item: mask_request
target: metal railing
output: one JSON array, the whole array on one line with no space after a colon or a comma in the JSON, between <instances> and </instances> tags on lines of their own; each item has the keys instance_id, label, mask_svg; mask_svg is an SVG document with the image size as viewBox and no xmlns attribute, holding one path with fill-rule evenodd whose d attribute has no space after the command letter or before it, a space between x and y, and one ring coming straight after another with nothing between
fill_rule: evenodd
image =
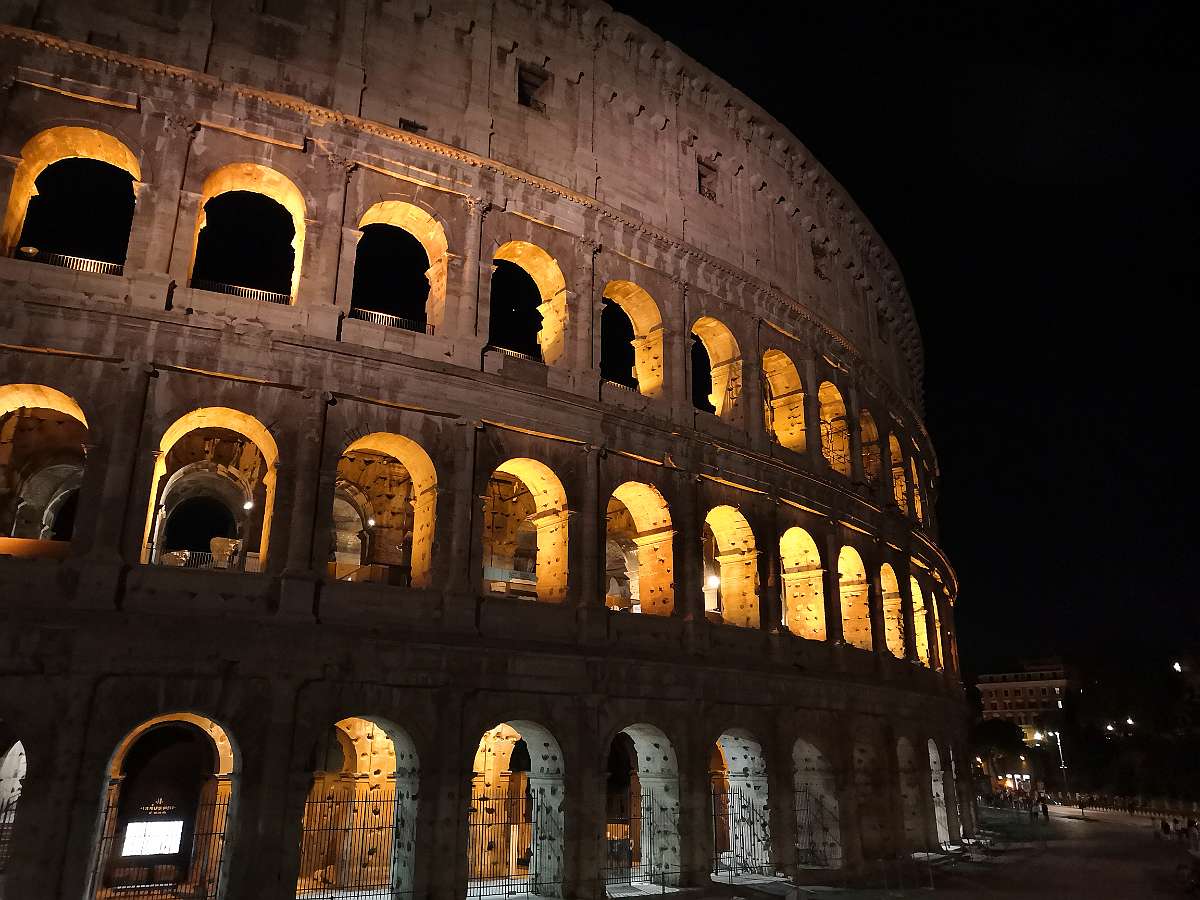
<instances>
[{"instance_id":1,"label":"metal railing","mask_svg":"<svg viewBox=\"0 0 1200 900\"><path fill-rule=\"evenodd\" d=\"M544 877L546 845L555 842L542 840L542 830L551 827L551 818L538 797L519 790L482 790L475 788L472 793L468 818L468 897L478 897L519 894L537 894L550 887Z\"/></svg>"},{"instance_id":2,"label":"metal railing","mask_svg":"<svg viewBox=\"0 0 1200 900\"><path fill-rule=\"evenodd\" d=\"M19 791L16 796L9 796L0 801L0 875L5 874L11 855L11 842L16 815L17 805L19 798Z\"/></svg>"},{"instance_id":3,"label":"metal railing","mask_svg":"<svg viewBox=\"0 0 1200 900\"><path fill-rule=\"evenodd\" d=\"M714 842L713 874L717 876L753 875L772 875L776 871L770 856L770 838L769 813L764 801L751 790L736 788L724 790L714 786L712 793L713 834Z\"/></svg>"},{"instance_id":4,"label":"metal railing","mask_svg":"<svg viewBox=\"0 0 1200 900\"><path fill-rule=\"evenodd\" d=\"M295 896L299 900L371 900L395 897L396 853L402 849L396 833L397 800L394 786L386 785L369 798L355 798L351 796L310 797L305 805L298 877ZM353 785L344 789L353 792Z\"/></svg>"},{"instance_id":5,"label":"metal railing","mask_svg":"<svg viewBox=\"0 0 1200 900\"><path fill-rule=\"evenodd\" d=\"M235 557L227 558L214 556L212 552L185 550L163 551L159 556L156 565L177 568L232 571L258 574L261 570L261 559L257 556Z\"/></svg>"},{"instance_id":6,"label":"metal railing","mask_svg":"<svg viewBox=\"0 0 1200 900\"><path fill-rule=\"evenodd\" d=\"M840 866L842 858L840 827L837 813L826 800L806 785L795 793L795 804L797 828L796 844L798 864L802 866L828 868Z\"/></svg>"},{"instance_id":7,"label":"metal railing","mask_svg":"<svg viewBox=\"0 0 1200 900\"><path fill-rule=\"evenodd\" d=\"M380 325L431 335L435 334L435 327L423 321L405 318L373 310L356 307L352 307L349 314L350 318L358 319Z\"/></svg>"},{"instance_id":8,"label":"metal railing","mask_svg":"<svg viewBox=\"0 0 1200 900\"><path fill-rule=\"evenodd\" d=\"M18 258L77 271L118 276L123 274L123 264L116 263L64 254L60 254L42 250L32 247L20 247L17 252Z\"/></svg>"},{"instance_id":9,"label":"metal railing","mask_svg":"<svg viewBox=\"0 0 1200 900\"><path fill-rule=\"evenodd\" d=\"M611 387L626 392L636 394L640 393L639 389L635 386L630 385L604 378L603 383L606 387Z\"/></svg>"},{"instance_id":10,"label":"metal railing","mask_svg":"<svg viewBox=\"0 0 1200 900\"><path fill-rule=\"evenodd\" d=\"M544 363L540 356L536 357L532 355L509 349L498 345L488 344L484 349L485 352L490 351L496 351L508 356L542 364Z\"/></svg>"},{"instance_id":11,"label":"metal railing","mask_svg":"<svg viewBox=\"0 0 1200 900\"><path fill-rule=\"evenodd\" d=\"M291 300L290 295L242 286L223 283L193 278L190 286L195 289L236 296L277 305L290 305Z\"/></svg>"},{"instance_id":12,"label":"metal railing","mask_svg":"<svg viewBox=\"0 0 1200 900\"><path fill-rule=\"evenodd\" d=\"M673 860L666 858L666 847L678 845L677 810L660 802L650 790L621 797L617 808L609 811L605 828L606 857L600 880L606 885L645 883L658 884L662 887L677 883L680 875L678 853Z\"/></svg>"}]
</instances>

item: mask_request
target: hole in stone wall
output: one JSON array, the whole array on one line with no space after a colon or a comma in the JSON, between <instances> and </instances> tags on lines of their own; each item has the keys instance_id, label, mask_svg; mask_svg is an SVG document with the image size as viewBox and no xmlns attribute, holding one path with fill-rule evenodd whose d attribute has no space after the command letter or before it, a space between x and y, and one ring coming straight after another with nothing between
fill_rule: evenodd
<instances>
[{"instance_id":1,"label":"hole in stone wall","mask_svg":"<svg viewBox=\"0 0 1200 900\"><path fill-rule=\"evenodd\" d=\"M426 304L430 290L427 274L431 262L419 240L402 228L385 224L370 224L365 226L356 251L353 288L351 304L353 310L365 310L401 319L410 330L424 330L427 318Z\"/></svg>"},{"instance_id":2,"label":"hole in stone wall","mask_svg":"<svg viewBox=\"0 0 1200 900\"><path fill-rule=\"evenodd\" d=\"M283 205L267 196L252 191L232 190L220 194L207 201L202 212L204 224L199 233L192 276L194 282L236 286L290 296L295 256L293 245L295 228L291 214Z\"/></svg>"},{"instance_id":3,"label":"hole in stone wall","mask_svg":"<svg viewBox=\"0 0 1200 900\"><path fill-rule=\"evenodd\" d=\"M18 243L23 256L37 259L28 249L35 249L39 252L73 256L124 265L135 204L132 175L116 166L95 159L73 158L58 161L45 168L35 181L35 195L30 199L24 225Z\"/></svg>"}]
</instances>

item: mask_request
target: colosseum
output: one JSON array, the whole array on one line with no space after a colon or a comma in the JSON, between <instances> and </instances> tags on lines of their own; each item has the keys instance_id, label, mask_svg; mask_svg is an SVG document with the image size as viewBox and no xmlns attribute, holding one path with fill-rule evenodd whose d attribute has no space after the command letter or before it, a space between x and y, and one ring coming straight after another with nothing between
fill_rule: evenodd
<instances>
[{"instance_id":1,"label":"colosseum","mask_svg":"<svg viewBox=\"0 0 1200 900\"><path fill-rule=\"evenodd\" d=\"M563 897L764 890L783 879L808 884L963 840L973 827L954 617L957 576L937 543L937 459L921 418L923 348L903 279L886 245L833 177L765 110L633 20L591 0L340 0L45 2L4 4L0 32L0 286L0 895L9 900Z\"/></svg>"}]
</instances>

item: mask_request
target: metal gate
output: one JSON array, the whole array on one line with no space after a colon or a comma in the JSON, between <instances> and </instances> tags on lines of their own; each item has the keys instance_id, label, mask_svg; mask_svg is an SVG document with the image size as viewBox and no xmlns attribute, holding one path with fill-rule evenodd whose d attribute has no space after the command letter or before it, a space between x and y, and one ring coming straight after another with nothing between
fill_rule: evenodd
<instances>
[{"instance_id":1,"label":"metal gate","mask_svg":"<svg viewBox=\"0 0 1200 900\"><path fill-rule=\"evenodd\" d=\"M15 796L10 796L0 802L0 875L5 874L11 853L11 841L16 814L17 804L19 797L19 793Z\"/></svg>"},{"instance_id":2,"label":"metal gate","mask_svg":"<svg viewBox=\"0 0 1200 900\"><path fill-rule=\"evenodd\" d=\"M175 808L153 805L138 811L122 823L118 814L117 795L114 791L104 811L92 879L92 896L98 900L172 900L176 898L191 900L216 900L220 883L229 802L227 797L201 799L191 820L174 818Z\"/></svg>"},{"instance_id":3,"label":"metal gate","mask_svg":"<svg viewBox=\"0 0 1200 900\"><path fill-rule=\"evenodd\" d=\"M472 793L468 817L468 897L476 897L541 893L547 885L544 879L545 864L538 851L544 852L548 830L555 827L554 819L537 798L524 791L505 789L491 791L475 788Z\"/></svg>"},{"instance_id":4,"label":"metal gate","mask_svg":"<svg viewBox=\"0 0 1200 900\"><path fill-rule=\"evenodd\" d=\"M728 790L713 789L712 797L714 854L713 869L714 874L775 874L770 855L769 810L763 796L748 788L732 788Z\"/></svg>"},{"instance_id":5,"label":"metal gate","mask_svg":"<svg viewBox=\"0 0 1200 900\"><path fill-rule=\"evenodd\" d=\"M606 858L602 876L603 882L608 885L647 882L659 883L667 877L678 873L678 865L669 865L664 856L662 832L667 829L677 833L677 824L666 820L673 814L660 804L657 796L651 791L646 790L637 795L631 794L625 797L617 809L609 812L606 824Z\"/></svg>"},{"instance_id":6,"label":"metal gate","mask_svg":"<svg viewBox=\"0 0 1200 900\"><path fill-rule=\"evenodd\" d=\"M841 862L840 824L836 813L829 804L809 787L805 786L795 793L797 832L797 864L804 866L837 867Z\"/></svg>"},{"instance_id":7,"label":"metal gate","mask_svg":"<svg viewBox=\"0 0 1200 900\"><path fill-rule=\"evenodd\" d=\"M355 797L350 794L356 786L349 784L341 787L342 794L309 799L305 805L296 898L306 900L378 900L397 896L394 873L397 835L396 822L397 803L394 786L383 786L370 798Z\"/></svg>"}]
</instances>

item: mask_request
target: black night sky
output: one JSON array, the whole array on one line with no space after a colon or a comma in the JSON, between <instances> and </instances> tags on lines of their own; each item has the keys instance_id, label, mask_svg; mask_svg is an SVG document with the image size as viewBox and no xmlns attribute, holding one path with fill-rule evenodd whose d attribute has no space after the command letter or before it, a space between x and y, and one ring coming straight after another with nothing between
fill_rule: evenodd
<instances>
[{"instance_id":1,"label":"black night sky","mask_svg":"<svg viewBox=\"0 0 1200 900\"><path fill-rule=\"evenodd\" d=\"M691 3L616 4L754 99L788 127L848 190L887 242L903 268L926 345L926 419L941 461L941 539L960 575L959 642L966 677L1028 657L1059 653L1071 660L1157 661L1196 649L1200 603L1193 580L1195 527L1183 518L1195 505L1200 469L1200 438L1190 437L1197 348L1197 207L1200 200L1200 85L1195 30L1178 2L1057 3L742 2L733 15L704 16Z\"/></svg>"}]
</instances>

